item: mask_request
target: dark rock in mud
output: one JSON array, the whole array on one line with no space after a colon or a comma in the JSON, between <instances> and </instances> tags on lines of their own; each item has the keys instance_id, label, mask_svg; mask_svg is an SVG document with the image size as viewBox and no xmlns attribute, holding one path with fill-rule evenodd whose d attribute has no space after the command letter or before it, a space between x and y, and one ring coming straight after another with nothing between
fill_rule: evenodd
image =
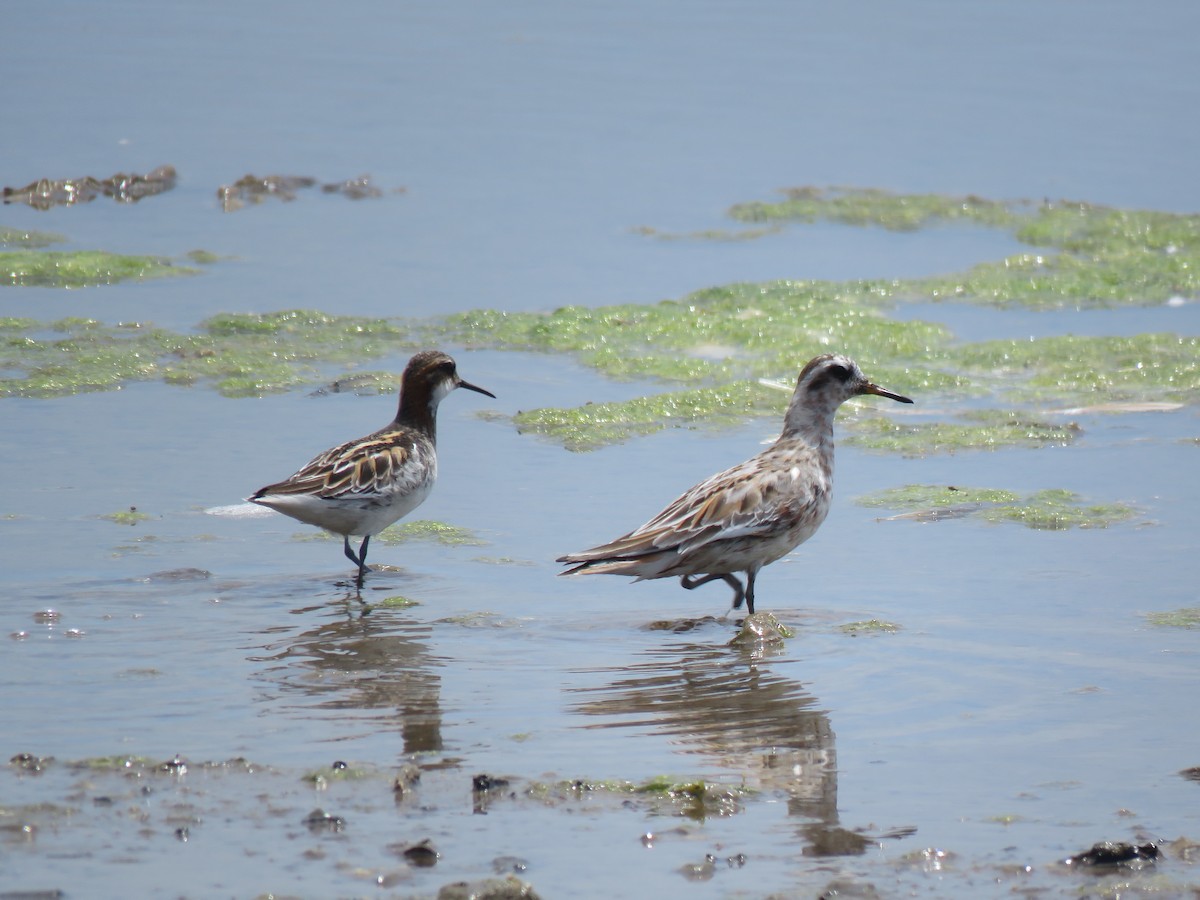
<instances>
[{"instance_id":1,"label":"dark rock in mud","mask_svg":"<svg viewBox=\"0 0 1200 900\"><path fill-rule=\"evenodd\" d=\"M358 200L383 196L383 190L373 184L369 174L364 174L355 178L340 182L324 184L320 189L325 193L339 193L351 200Z\"/></svg>"},{"instance_id":2,"label":"dark rock in mud","mask_svg":"<svg viewBox=\"0 0 1200 900\"><path fill-rule=\"evenodd\" d=\"M212 575L211 571L193 567L186 567L177 569L158 571L145 576L145 582L161 582L180 583L201 581L211 579Z\"/></svg>"},{"instance_id":3,"label":"dark rock in mud","mask_svg":"<svg viewBox=\"0 0 1200 900\"><path fill-rule=\"evenodd\" d=\"M484 774L480 774L473 777L472 781L473 791L473 811L477 814L486 814L488 808L493 802L512 795L503 793L509 786L509 780Z\"/></svg>"},{"instance_id":4,"label":"dark rock in mud","mask_svg":"<svg viewBox=\"0 0 1200 900\"><path fill-rule=\"evenodd\" d=\"M493 859L492 864L493 871L501 875L511 873L523 873L528 870L529 866L528 861L522 858L514 856L501 856Z\"/></svg>"},{"instance_id":5,"label":"dark rock in mud","mask_svg":"<svg viewBox=\"0 0 1200 900\"><path fill-rule=\"evenodd\" d=\"M509 783L507 779L490 776L486 774L480 774L473 777L473 790L478 793L483 793L501 789L508 787Z\"/></svg>"},{"instance_id":6,"label":"dark rock in mud","mask_svg":"<svg viewBox=\"0 0 1200 900\"><path fill-rule=\"evenodd\" d=\"M702 862L686 864L679 869L680 874L689 881L708 881L712 879L716 870L716 858L711 854L707 854Z\"/></svg>"},{"instance_id":7,"label":"dark rock in mud","mask_svg":"<svg viewBox=\"0 0 1200 900\"><path fill-rule=\"evenodd\" d=\"M380 383L382 379L378 373L360 373L339 378L313 390L309 396L325 396L331 394L351 393L359 395L373 395L381 393L382 387Z\"/></svg>"},{"instance_id":8,"label":"dark rock in mud","mask_svg":"<svg viewBox=\"0 0 1200 900\"><path fill-rule=\"evenodd\" d=\"M869 848L878 844L877 840L866 835L839 827L820 824L815 824L804 827L804 836L810 843L803 848L803 856L828 857L862 855Z\"/></svg>"},{"instance_id":9,"label":"dark rock in mud","mask_svg":"<svg viewBox=\"0 0 1200 900\"><path fill-rule=\"evenodd\" d=\"M216 192L224 212L231 212L242 208L248 203L261 203L270 196L288 202L295 199L297 190L314 187L316 179L305 176L290 176L272 175L261 177L247 174L232 184L220 186Z\"/></svg>"},{"instance_id":10,"label":"dark rock in mud","mask_svg":"<svg viewBox=\"0 0 1200 900\"><path fill-rule=\"evenodd\" d=\"M880 895L872 883L858 883L843 879L836 879L828 884L817 900L880 900Z\"/></svg>"},{"instance_id":11,"label":"dark rock in mud","mask_svg":"<svg viewBox=\"0 0 1200 900\"><path fill-rule=\"evenodd\" d=\"M539 900L539 896L530 884L511 875L504 878L491 878L470 882L457 882L443 886L438 893L438 900Z\"/></svg>"},{"instance_id":12,"label":"dark rock in mud","mask_svg":"<svg viewBox=\"0 0 1200 900\"><path fill-rule=\"evenodd\" d=\"M408 845L394 845L392 849L412 866L421 868L434 867L441 856L434 848L430 839L426 838L416 844Z\"/></svg>"},{"instance_id":13,"label":"dark rock in mud","mask_svg":"<svg viewBox=\"0 0 1200 900\"><path fill-rule=\"evenodd\" d=\"M294 200L300 190L314 188L317 184L317 179L306 176L294 176L272 175L261 177L247 174L230 185L222 185L216 192L224 212L232 212L251 204L258 204L271 197L287 202ZM340 194L352 200L382 197L385 191L373 184L369 174L363 174L356 178L321 185L321 192Z\"/></svg>"},{"instance_id":14,"label":"dark rock in mud","mask_svg":"<svg viewBox=\"0 0 1200 900\"><path fill-rule=\"evenodd\" d=\"M27 821L19 820L14 822L0 823L0 837L3 837L6 843L24 843L33 844L38 834L38 826Z\"/></svg>"},{"instance_id":15,"label":"dark rock in mud","mask_svg":"<svg viewBox=\"0 0 1200 900\"><path fill-rule=\"evenodd\" d=\"M780 645L793 636L793 632L785 626L771 613L761 612L747 615L740 623L739 631L729 642L730 646L736 646L753 648L769 645Z\"/></svg>"},{"instance_id":16,"label":"dark rock in mud","mask_svg":"<svg viewBox=\"0 0 1200 900\"><path fill-rule=\"evenodd\" d=\"M188 762L177 755L173 759L163 762L157 766L157 770L164 773L175 775L183 775L187 773L188 769Z\"/></svg>"},{"instance_id":17,"label":"dark rock in mud","mask_svg":"<svg viewBox=\"0 0 1200 900\"><path fill-rule=\"evenodd\" d=\"M653 832L649 831L645 832L640 836L640 840L644 847L650 849L654 847L656 843L666 837L673 839L678 838L687 838L691 833L688 828L680 827L667 829Z\"/></svg>"},{"instance_id":18,"label":"dark rock in mud","mask_svg":"<svg viewBox=\"0 0 1200 900\"><path fill-rule=\"evenodd\" d=\"M397 802L412 794L415 787L420 781L421 773L418 767L410 763L402 766L393 783L393 792Z\"/></svg>"},{"instance_id":19,"label":"dark rock in mud","mask_svg":"<svg viewBox=\"0 0 1200 900\"><path fill-rule=\"evenodd\" d=\"M33 754L23 752L14 755L9 759L10 765L25 772L33 774L41 774L49 764L54 761L52 757L39 757Z\"/></svg>"},{"instance_id":20,"label":"dark rock in mud","mask_svg":"<svg viewBox=\"0 0 1200 900\"><path fill-rule=\"evenodd\" d=\"M1153 843L1138 845L1121 842L1106 841L1095 844L1089 850L1066 859L1064 864L1076 866L1127 866L1136 867L1142 864L1154 862L1158 856L1158 847Z\"/></svg>"},{"instance_id":21,"label":"dark rock in mud","mask_svg":"<svg viewBox=\"0 0 1200 900\"><path fill-rule=\"evenodd\" d=\"M170 190L176 185L177 173L173 166L163 165L144 175L118 173L105 179L99 179L89 176L72 179L40 179L20 188L4 187L3 192L3 203L24 203L36 209L45 210L58 206L67 206L90 202L101 194L122 203L135 203L144 198Z\"/></svg>"},{"instance_id":22,"label":"dark rock in mud","mask_svg":"<svg viewBox=\"0 0 1200 900\"><path fill-rule=\"evenodd\" d=\"M712 624L716 624L721 621L713 616L707 615L702 617L665 620L657 620L646 625L645 629L649 631L669 631L673 633L685 633Z\"/></svg>"},{"instance_id":23,"label":"dark rock in mud","mask_svg":"<svg viewBox=\"0 0 1200 900\"><path fill-rule=\"evenodd\" d=\"M346 821L343 817L327 813L318 807L312 811L304 818L303 823L311 832L328 831L336 833L343 831L346 825Z\"/></svg>"}]
</instances>

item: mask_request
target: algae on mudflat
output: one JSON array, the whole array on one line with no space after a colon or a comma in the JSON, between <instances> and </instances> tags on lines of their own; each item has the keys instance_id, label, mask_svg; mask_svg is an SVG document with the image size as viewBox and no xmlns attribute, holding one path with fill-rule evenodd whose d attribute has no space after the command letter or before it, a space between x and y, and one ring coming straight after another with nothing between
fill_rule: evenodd
<instances>
[{"instance_id":1,"label":"algae on mudflat","mask_svg":"<svg viewBox=\"0 0 1200 900\"><path fill-rule=\"evenodd\" d=\"M302 310L289 310L251 315L223 314L201 323L201 333L179 334L144 323L107 324L74 316L45 326L28 319L7 319L0 330L0 371L16 372L15 376L0 378L0 396L52 397L113 388L132 381L159 380L182 387L207 381L226 397L257 396L312 382L320 375L319 365L339 364L347 367L416 345L408 330L389 320L327 314Z\"/></svg>"},{"instance_id":2,"label":"algae on mudflat","mask_svg":"<svg viewBox=\"0 0 1200 900\"><path fill-rule=\"evenodd\" d=\"M510 313L494 310L476 310L448 316L437 325L436 334L446 341L471 346L578 354L585 363L613 377L650 377L685 383L703 383L747 377L777 377L784 371L793 375L810 357L837 347L868 367L874 359L944 358L952 336L946 328L930 322L889 320L881 311L890 301L893 285L883 282L776 281L763 283L737 283L694 292L678 300L641 306L563 307L548 313ZM954 383L949 376L934 376L943 384Z\"/></svg>"},{"instance_id":3,"label":"algae on mudflat","mask_svg":"<svg viewBox=\"0 0 1200 900\"><path fill-rule=\"evenodd\" d=\"M896 634L900 629L899 625L879 619L871 619L845 623L839 626L839 631L852 637L867 634Z\"/></svg>"},{"instance_id":4,"label":"algae on mudflat","mask_svg":"<svg viewBox=\"0 0 1200 900\"><path fill-rule=\"evenodd\" d=\"M62 243L66 241L66 236L57 233L18 229L0 226L0 246L17 246L32 249L44 247L57 243Z\"/></svg>"},{"instance_id":5,"label":"algae on mudflat","mask_svg":"<svg viewBox=\"0 0 1200 900\"><path fill-rule=\"evenodd\" d=\"M1075 423L1057 424L1038 420L1014 411L980 409L964 412L961 417L965 422L898 422L883 415L863 419L842 442L870 449L895 452L908 456L924 456L972 450L992 450L1015 447L1036 448L1050 446L1065 446L1073 442L1081 429Z\"/></svg>"},{"instance_id":6,"label":"algae on mudflat","mask_svg":"<svg viewBox=\"0 0 1200 900\"><path fill-rule=\"evenodd\" d=\"M469 529L431 520L414 520L393 524L372 536L372 542L393 546L412 541L425 541L438 543L444 546L485 546L488 542L482 539ZM292 539L300 541L331 541L340 540L341 536L321 530L296 532Z\"/></svg>"},{"instance_id":7,"label":"algae on mudflat","mask_svg":"<svg viewBox=\"0 0 1200 900\"><path fill-rule=\"evenodd\" d=\"M131 506L126 510L120 510L100 516L100 518L122 525L131 526L138 524L151 518L151 516L140 511L135 506Z\"/></svg>"},{"instance_id":8,"label":"algae on mudflat","mask_svg":"<svg viewBox=\"0 0 1200 900\"><path fill-rule=\"evenodd\" d=\"M395 545L412 541L426 541L438 543L447 546L485 546L488 542L482 539L474 532L466 528L432 520L414 520L394 524L375 535L372 540L389 545Z\"/></svg>"},{"instance_id":9,"label":"algae on mudflat","mask_svg":"<svg viewBox=\"0 0 1200 900\"><path fill-rule=\"evenodd\" d=\"M1035 403L1073 403L1100 395L1107 401L1176 400L1193 403L1200 394L1200 337L1154 333L1125 336L1086 337L1070 335L1054 336L1030 340L997 340L968 344L955 349L952 355L955 366L969 376L1001 382L1000 390L1016 401Z\"/></svg>"},{"instance_id":10,"label":"algae on mudflat","mask_svg":"<svg viewBox=\"0 0 1200 900\"><path fill-rule=\"evenodd\" d=\"M752 381L740 381L720 387L704 388L654 395L621 402L589 404L573 408L543 408L515 414L514 421L519 431L527 431L550 437L570 450L588 450L671 427L693 427L702 423L728 424L744 420L754 413L766 411L783 411L787 398Z\"/></svg>"},{"instance_id":11,"label":"algae on mudflat","mask_svg":"<svg viewBox=\"0 0 1200 900\"><path fill-rule=\"evenodd\" d=\"M1136 513L1135 508L1125 503L1089 504L1076 493L1063 489L1047 489L1023 496L1011 491L997 489L939 485L917 485L911 484L859 497L855 502L860 506L901 510L897 518L929 521L976 516L990 522L1013 522L1036 530L1066 530L1074 528L1105 528L1133 517ZM954 516L938 515L939 511L953 509Z\"/></svg>"},{"instance_id":12,"label":"algae on mudflat","mask_svg":"<svg viewBox=\"0 0 1200 900\"><path fill-rule=\"evenodd\" d=\"M785 190L783 201L739 203L729 210L730 217L742 222L833 221L856 226L876 225L892 230L909 231L938 224L962 222L1008 230L1018 241L1055 252L1017 254L999 261L980 264L964 272L907 281L898 296L1044 308L1059 307L1101 307L1157 304L1176 296L1194 297L1200 293L1200 215L1114 208L1078 201L998 201L972 196L901 194L875 189L802 187Z\"/></svg>"},{"instance_id":13,"label":"algae on mudflat","mask_svg":"<svg viewBox=\"0 0 1200 900\"><path fill-rule=\"evenodd\" d=\"M1065 489L1046 489L1026 497L1018 504L994 506L982 509L980 515L991 522L1012 521L1037 530L1065 530L1073 528L1102 528L1131 518L1137 513L1134 508L1124 503L1086 504L1078 494Z\"/></svg>"},{"instance_id":14,"label":"algae on mudflat","mask_svg":"<svg viewBox=\"0 0 1200 900\"><path fill-rule=\"evenodd\" d=\"M731 218L743 222L771 222L792 221L811 222L826 220L857 226L877 225L893 231L911 231L937 223L964 221L996 227L1011 227L1019 220L1008 204L972 195L962 196L935 194L899 194L880 189L868 188L803 186L783 190L784 199L776 202L753 201L736 204L728 211Z\"/></svg>"},{"instance_id":15,"label":"algae on mudflat","mask_svg":"<svg viewBox=\"0 0 1200 900\"><path fill-rule=\"evenodd\" d=\"M1145 617L1148 623L1156 627L1165 627L1178 628L1190 630L1200 628L1200 607L1186 607L1170 611L1145 613Z\"/></svg>"},{"instance_id":16,"label":"algae on mudflat","mask_svg":"<svg viewBox=\"0 0 1200 900\"><path fill-rule=\"evenodd\" d=\"M701 779L685 780L663 775L638 782L617 779L601 780L578 779L553 782L530 782L523 794L544 803L561 803L587 796L605 795L630 798L626 802L640 802L648 805L651 812L666 813L699 821L712 817L724 817L740 811L742 801L758 792L745 785L713 783Z\"/></svg>"},{"instance_id":17,"label":"algae on mudflat","mask_svg":"<svg viewBox=\"0 0 1200 900\"><path fill-rule=\"evenodd\" d=\"M126 255L97 251L46 251L30 249L0 252L0 285L63 288L75 288L113 284L129 280L146 280L164 277L196 274L197 270L187 266L178 265L161 257Z\"/></svg>"},{"instance_id":18,"label":"algae on mudflat","mask_svg":"<svg viewBox=\"0 0 1200 900\"><path fill-rule=\"evenodd\" d=\"M664 241L699 241L732 242L754 240L778 233L783 229L778 225L771 225L767 227L753 228L745 228L737 230L725 229L706 229L688 232L669 232L650 226L639 226L632 229L635 234Z\"/></svg>"},{"instance_id":19,"label":"algae on mudflat","mask_svg":"<svg viewBox=\"0 0 1200 900\"><path fill-rule=\"evenodd\" d=\"M953 274L911 279L828 281L789 280L716 286L661 303L590 308L569 305L544 314L478 310L420 322L335 315L309 310L213 315L196 334L175 334L146 325L128 328L79 319L55 323L65 337L48 339L29 319L0 321L0 395L57 396L155 378L177 385L208 383L227 396L255 396L329 378L321 366L342 365L347 372L323 390L388 390L390 375L356 371L362 361L442 341L473 347L570 354L608 377L662 381L666 392L626 401L587 403L571 409L534 409L516 414L515 425L581 450L672 427L730 424L783 412L797 369L811 356L834 349L851 354L878 381L918 399L917 416L842 415L846 440L864 447L916 455L982 448L1063 446L1072 442L1081 430L1052 407L1110 401L1192 403L1200 392L1200 338L1166 334L1117 338L1070 336L958 345L942 324L888 318L888 310L907 299L942 299L1037 307L1147 303L1193 297L1200 291L1200 216L1108 208L1080 202L997 201L975 196L908 195L870 189L790 189L779 203L742 204L730 211L733 218L781 227L783 222L825 220L903 230L963 223L1004 230L1034 250ZM957 400L966 397L994 406L926 422L918 417L928 400Z\"/></svg>"}]
</instances>

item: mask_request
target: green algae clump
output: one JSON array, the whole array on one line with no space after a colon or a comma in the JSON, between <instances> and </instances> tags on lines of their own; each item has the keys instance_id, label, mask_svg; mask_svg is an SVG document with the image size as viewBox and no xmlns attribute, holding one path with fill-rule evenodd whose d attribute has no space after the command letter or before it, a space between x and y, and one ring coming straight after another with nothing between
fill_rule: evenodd
<instances>
[{"instance_id":1,"label":"green algae clump","mask_svg":"<svg viewBox=\"0 0 1200 900\"><path fill-rule=\"evenodd\" d=\"M67 239L64 235L56 233L17 229L0 226L0 246L17 246L29 249L39 248L65 242Z\"/></svg>"},{"instance_id":2,"label":"green algae clump","mask_svg":"<svg viewBox=\"0 0 1200 900\"><path fill-rule=\"evenodd\" d=\"M1082 337L1070 335L1045 337L1034 340L1000 340L975 343L956 348L952 354L953 364L971 378L1002 381L1002 393L1017 401L1043 403L1073 403L1094 401L1098 394L1108 401L1174 400L1194 403L1200 394L1200 338L1166 333L1152 333L1129 336Z\"/></svg>"},{"instance_id":3,"label":"green algae clump","mask_svg":"<svg viewBox=\"0 0 1200 900\"><path fill-rule=\"evenodd\" d=\"M1034 308L1104 307L1159 304L1175 296L1193 297L1200 293L1200 216L1157 211L1117 209L1079 201L999 201L973 196L894 193L877 189L800 187L786 190L782 201L738 203L728 213L740 222L830 221L860 227L874 225L897 231L911 231L936 225L966 223L1007 230L1018 240L1048 252L1027 252L972 267L965 272L916 280L904 284L907 296Z\"/></svg>"},{"instance_id":4,"label":"green algae clump","mask_svg":"<svg viewBox=\"0 0 1200 900\"><path fill-rule=\"evenodd\" d=\"M803 186L783 190L783 200L772 202L747 202L734 205L729 211L731 218L743 222L815 221L824 220L856 226L876 225L892 231L911 231L937 223L964 221L996 227L1013 227L1019 220L1007 204L972 195L958 196L935 194L899 194L880 189L844 187L826 188Z\"/></svg>"},{"instance_id":5,"label":"green algae clump","mask_svg":"<svg viewBox=\"0 0 1200 900\"><path fill-rule=\"evenodd\" d=\"M1123 503L1088 504L1078 495L1065 489L1047 489L1025 496L999 489L933 485L905 485L857 498L855 502L860 506L902 510L895 518L922 521L936 521L973 516L992 522L1013 522L1036 530L1057 530L1103 528L1132 518L1137 513L1133 507Z\"/></svg>"},{"instance_id":6,"label":"green algae clump","mask_svg":"<svg viewBox=\"0 0 1200 900\"><path fill-rule=\"evenodd\" d=\"M438 543L447 546L485 546L488 542L480 538L473 532L465 528L431 520L413 520L415 521L397 523L387 527L372 537L373 542L393 546L412 541L426 541ZM315 530L295 533L292 539L303 542L340 540L341 536L322 530Z\"/></svg>"},{"instance_id":7,"label":"green algae clump","mask_svg":"<svg viewBox=\"0 0 1200 900\"><path fill-rule=\"evenodd\" d=\"M113 284L130 280L147 280L155 278L196 274L196 269L178 265L162 257L124 255L98 251L53 251L19 250L0 252L0 285L63 288L76 288Z\"/></svg>"},{"instance_id":8,"label":"green algae clump","mask_svg":"<svg viewBox=\"0 0 1200 900\"><path fill-rule=\"evenodd\" d=\"M120 525L133 526L150 519L151 516L139 511L136 507L132 506L125 510L121 510L101 516L100 518Z\"/></svg>"},{"instance_id":9,"label":"green algae clump","mask_svg":"<svg viewBox=\"0 0 1200 900\"><path fill-rule=\"evenodd\" d=\"M508 351L569 354L610 379L662 382L666 390L629 400L520 411L511 420L519 430L544 436L572 450L591 449L669 428L726 427L783 412L798 368L814 355L836 349L856 358L873 380L917 399L916 417L868 403L860 415L850 403L839 417L839 439L864 448L916 456L987 449L1067 446L1081 434L1080 426L1061 417L1098 411L1135 412L1137 403L1195 403L1200 395L1200 338L1166 334L1102 337L1064 336L956 344L950 331L938 323L890 318L888 312L907 300L957 300L1032 307L1104 306L1186 299L1200 293L1200 217L1150 211L1120 210L1077 202L996 201L974 196L908 195L854 188L795 188L776 203L742 204L730 211L733 219L782 227L785 222L826 220L902 231L961 223L1006 230L1031 251L933 278L831 281L788 280L720 285L654 304L622 304L593 308L567 305L546 313L478 310L414 322L294 309L263 313L220 313L201 323L197 333L174 333L140 322L132 328L76 318L53 324L59 337L29 319L0 320L0 396L54 397L152 380L183 387L206 384L227 397L249 397L322 383L315 393L390 391L393 375L359 369L367 361L438 342ZM919 415L932 402L968 400L981 407L926 421ZM333 365L342 373L330 383Z\"/></svg>"},{"instance_id":10,"label":"green algae clump","mask_svg":"<svg viewBox=\"0 0 1200 900\"><path fill-rule=\"evenodd\" d=\"M973 410L963 414L965 423L924 422L899 422L883 416L864 419L843 442L875 450L883 450L916 457L972 450L994 450L1017 447L1032 448L1069 445L1077 436L1081 429L1073 423L1061 424L1041 421L1014 411L988 410Z\"/></svg>"},{"instance_id":11,"label":"green algae clump","mask_svg":"<svg viewBox=\"0 0 1200 900\"><path fill-rule=\"evenodd\" d=\"M923 485L911 484L900 487L887 489L855 499L858 505L870 508L881 507L906 510L957 506L965 504L981 505L986 503L995 504L1016 502L1020 496L1012 492L999 489L962 487L942 485Z\"/></svg>"},{"instance_id":12,"label":"green algae clump","mask_svg":"<svg viewBox=\"0 0 1200 900\"><path fill-rule=\"evenodd\" d=\"M893 623L877 619L871 619L841 624L839 628L840 631L853 637L868 634L891 634L896 633L900 630L900 626Z\"/></svg>"},{"instance_id":13,"label":"green algae clump","mask_svg":"<svg viewBox=\"0 0 1200 900\"><path fill-rule=\"evenodd\" d=\"M1016 504L1002 504L981 509L980 514L986 520L996 522L1015 522L1036 530L1066 530L1074 528L1102 528L1132 518L1136 511L1131 507L1123 503L1101 504L1085 504L1079 495L1065 489L1050 489L1034 493Z\"/></svg>"},{"instance_id":14,"label":"green algae clump","mask_svg":"<svg viewBox=\"0 0 1200 900\"><path fill-rule=\"evenodd\" d=\"M796 374L809 358L837 346L851 352L866 367L877 359L942 358L952 334L940 325L918 321L899 322L886 317L881 310L890 300L894 286L885 282L776 281L761 283L737 283L694 292L681 299L644 306L624 305L595 308L564 307L549 313L507 313L491 310L477 310L447 317L436 330L439 338L468 346L578 354L583 363L615 378L651 378L696 384Z\"/></svg>"},{"instance_id":15,"label":"green algae clump","mask_svg":"<svg viewBox=\"0 0 1200 900\"><path fill-rule=\"evenodd\" d=\"M1150 625L1157 627L1166 627L1188 629L1188 630L1200 628L1200 607L1187 607L1165 612L1149 612L1144 615Z\"/></svg>"},{"instance_id":16,"label":"green algae clump","mask_svg":"<svg viewBox=\"0 0 1200 900\"><path fill-rule=\"evenodd\" d=\"M407 609L421 605L420 601L400 595L397 595L370 602L373 608L396 609Z\"/></svg>"},{"instance_id":17,"label":"green algae clump","mask_svg":"<svg viewBox=\"0 0 1200 900\"><path fill-rule=\"evenodd\" d=\"M375 535L373 540L389 545L395 545L411 541L426 541L435 542L447 546L483 546L488 543L470 530L465 528L431 520L416 520L392 525Z\"/></svg>"},{"instance_id":18,"label":"green algae clump","mask_svg":"<svg viewBox=\"0 0 1200 900\"><path fill-rule=\"evenodd\" d=\"M708 782L702 779L682 780L670 776L660 775L638 782L621 780L593 781L580 779L549 784L533 782L525 792L530 796L543 800L594 795L627 795L649 803L652 812L661 812L701 821L711 817L722 817L738 813L742 799L755 792L746 786Z\"/></svg>"},{"instance_id":19,"label":"green algae clump","mask_svg":"<svg viewBox=\"0 0 1200 900\"><path fill-rule=\"evenodd\" d=\"M570 450L581 451L623 441L633 436L652 433L667 427L688 427L703 422L722 422L726 424L743 421L753 413L767 410L778 412L784 409L779 396L754 382L742 381L719 388L705 388L638 398L628 401L587 405L571 409L545 408L516 414L514 421L520 431L538 433L554 439Z\"/></svg>"},{"instance_id":20,"label":"green algae clump","mask_svg":"<svg viewBox=\"0 0 1200 900\"><path fill-rule=\"evenodd\" d=\"M0 396L51 397L116 388L128 382L154 380L185 387L208 382L226 397L260 396L314 381L322 364L358 365L364 359L381 356L414 346L410 332L387 320L323 314L299 309L259 315L221 314L201 324L201 333L176 333L145 323L120 323L112 325L74 316L47 326L27 319L5 319L0 328L0 373L16 373L0 379Z\"/></svg>"}]
</instances>

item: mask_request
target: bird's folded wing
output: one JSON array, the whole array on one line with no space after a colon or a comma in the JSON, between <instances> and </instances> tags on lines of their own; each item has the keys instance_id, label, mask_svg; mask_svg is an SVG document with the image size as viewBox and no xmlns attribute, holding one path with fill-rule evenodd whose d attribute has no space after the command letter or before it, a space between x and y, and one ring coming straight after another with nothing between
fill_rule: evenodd
<instances>
[{"instance_id":1,"label":"bird's folded wing","mask_svg":"<svg viewBox=\"0 0 1200 900\"><path fill-rule=\"evenodd\" d=\"M722 473L694 487L641 527L606 544L565 557L561 561L578 562L603 559L636 557L671 549L685 553L712 542L750 536L769 536L789 526L796 512L811 503L812 485L799 483L791 473L757 466L751 461Z\"/></svg>"},{"instance_id":2,"label":"bird's folded wing","mask_svg":"<svg viewBox=\"0 0 1200 900\"><path fill-rule=\"evenodd\" d=\"M326 498L344 498L359 494L376 494L404 488L398 481L398 476L416 448L411 442L381 436L347 443L321 454L285 481L261 489L256 496L291 494L309 494Z\"/></svg>"}]
</instances>

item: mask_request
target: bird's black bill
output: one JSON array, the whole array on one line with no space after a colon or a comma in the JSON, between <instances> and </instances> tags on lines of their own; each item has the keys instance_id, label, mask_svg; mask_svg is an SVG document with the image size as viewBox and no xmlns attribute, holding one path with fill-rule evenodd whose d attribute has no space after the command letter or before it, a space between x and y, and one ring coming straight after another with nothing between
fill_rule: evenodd
<instances>
[{"instance_id":1,"label":"bird's black bill","mask_svg":"<svg viewBox=\"0 0 1200 900\"><path fill-rule=\"evenodd\" d=\"M873 384L868 383L861 391L861 393L877 395L891 399L899 402L911 404L914 402L912 399L887 390Z\"/></svg>"},{"instance_id":2,"label":"bird's black bill","mask_svg":"<svg viewBox=\"0 0 1200 900\"><path fill-rule=\"evenodd\" d=\"M496 396L487 390L462 380L460 380L457 387L467 389L487 396L496 399Z\"/></svg>"}]
</instances>

